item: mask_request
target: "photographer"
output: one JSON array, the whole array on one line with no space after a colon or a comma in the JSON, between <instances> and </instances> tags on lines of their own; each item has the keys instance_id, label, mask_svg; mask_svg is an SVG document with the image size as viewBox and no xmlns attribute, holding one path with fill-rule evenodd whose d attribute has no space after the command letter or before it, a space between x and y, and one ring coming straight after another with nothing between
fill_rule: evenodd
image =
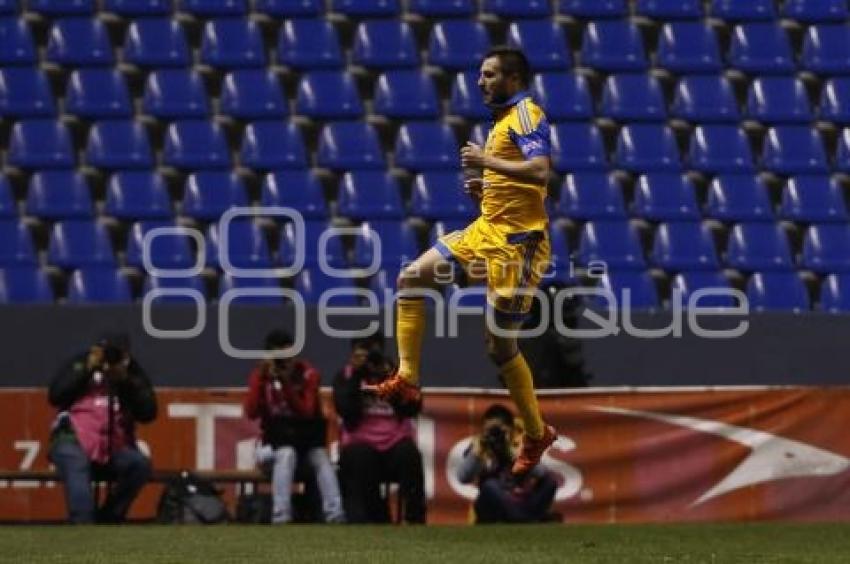
<instances>
[{"instance_id":1,"label":"photographer","mask_svg":"<svg viewBox=\"0 0 850 564\"><path fill-rule=\"evenodd\" d=\"M384 356L384 336L376 332L368 338L352 340L352 352L348 363L336 376L333 386L335 408L342 421L340 443L340 475L343 488L346 512L351 523L380 523L389 521L387 505L380 495L380 483L389 481L399 483L399 495L403 503L403 519L409 523L424 523L426 515L422 458L414 439L415 435L413 420L421 410L421 403L400 406L378 399L373 387L387 378L393 371L393 367Z\"/></svg>"},{"instance_id":2,"label":"photographer","mask_svg":"<svg viewBox=\"0 0 850 564\"><path fill-rule=\"evenodd\" d=\"M270 358L259 363L251 373L249 379L249 391L244 403L244 412L248 418L259 419L262 431L261 445L257 451L257 462L272 473L272 523L286 523L292 520L291 490L298 460L303 456L314 470L322 500L322 509L326 522L345 522L337 479L326 449L326 422L322 414L319 396L320 374L307 361L299 358L274 359ZM290 347L293 341L290 335L280 329L267 334L264 348L269 351L280 351Z\"/></svg>"},{"instance_id":3,"label":"photographer","mask_svg":"<svg viewBox=\"0 0 850 564\"><path fill-rule=\"evenodd\" d=\"M537 522L547 520L557 486L555 480L542 464L538 464L521 483L517 484L510 471L514 458L514 418L510 410L500 404L494 404L487 409L484 415L481 434L473 438L471 445L465 452L458 473L458 479L463 483L477 482L479 493L474 505L477 523L508 522L512 523Z\"/></svg>"},{"instance_id":4,"label":"photographer","mask_svg":"<svg viewBox=\"0 0 850 564\"><path fill-rule=\"evenodd\" d=\"M135 437L135 422L147 423L154 420L158 411L153 387L141 367L130 355L128 337L122 334L104 335L87 351L76 356L56 374L50 385L48 396L50 403L60 411L53 425L49 457L63 480L69 519L73 523L112 522L123 521L131 504L152 473L149 459L137 449ZM91 485L92 477L109 479L114 482L103 506L96 511Z\"/></svg>"}]
</instances>

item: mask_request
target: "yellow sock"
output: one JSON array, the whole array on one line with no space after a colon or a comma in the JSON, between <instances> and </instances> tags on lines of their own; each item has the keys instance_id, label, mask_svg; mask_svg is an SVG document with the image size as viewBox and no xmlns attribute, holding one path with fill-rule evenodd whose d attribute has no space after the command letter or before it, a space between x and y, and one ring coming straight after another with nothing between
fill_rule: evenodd
<instances>
[{"instance_id":1,"label":"yellow sock","mask_svg":"<svg viewBox=\"0 0 850 564\"><path fill-rule=\"evenodd\" d=\"M418 384L421 344L425 326L425 308L424 299L420 297L412 298L399 297L397 301L396 318L396 334L399 357L398 375L414 384Z\"/></svg>"},{"instance_id":2,"label":"yellow sock","mask_svg":"<svg viewBox=\"0 0 850 564\"><path fill-rule=\"evenodd\" d=\"M534 389L531 371L522 354L519 353L500 367L501 376L523 421L526 434L535 439L543 437L544 427Z\"/></svg>"}]
</instances>

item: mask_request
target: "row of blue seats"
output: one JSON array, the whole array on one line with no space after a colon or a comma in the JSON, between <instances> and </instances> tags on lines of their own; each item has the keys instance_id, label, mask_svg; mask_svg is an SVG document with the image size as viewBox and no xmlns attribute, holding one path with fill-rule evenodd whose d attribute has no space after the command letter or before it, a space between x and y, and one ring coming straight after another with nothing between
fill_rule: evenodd
<instances>
[{"instance_id":1,"label":"row of blue seats","mask_svg":"<svg viewBox=\"0 0 850 564\"><path fill-rule=\"evenodd\" d=\"M710 225L696 221L663 222L655 229L653 242L647 260L636 228L626 220L592 220L583 225L577 250L573 251L560 229L552 229L553 271L558 279L568 281L571 275L569 260L573 255L578 266L585 267L602 261L610 270L642 269L652 265L670 272L721 268L721 258ZM281 230L277 254L272 253L264 232L254 222L236 220L228 230L227 259L236 267L263 268L293 265L300 241L304 246L306 263L313 266L323 259L336 268L369 266L374 263L390 268L413 259L422 252L416 231L407 223L395 221L366 221L357 229L351 259L340 237L331 237L321 258L318 251L322 234L329 228L325 222L315 220L308 222L303 242L293 224L287 222ZM850 224L812 224L805 230L799 262L794 260L786 231L781 225L771 222L735 223L731 228L723 259L724 266L742 271L788 270L798 267L820 273L850 271ZM46 257L47 263L62 268L117 264L113 247L105 226L90 220L66 220L55 223L50 231ZM0 220L0 265L33 264L38 262L29 230L22 221ZM157 268L186 268L196 263L188 233L155 238L150 257ZM157 227L174 227L173 221L136 222L130 230L125 259L126 266L139 267L143 266L142 245L146 233ZM206 251L202 261L209 267L221 266L220 231L214 223L206 231ZM445 231L464 228L469 221L437 223L431 233L431 244Z\"/></svg>"},{"instance_id":2,"label":"row of blue seats","mask_svg":"<svg viewBox=\"0 0 850 564\"><path fill-rule=\"evenodd\" d=\"M848 9L845 0L785 0L778 11L775 0L711 0L707 15L703 0L635 0L634 14L656 19L679 19L698 18L708 15L716 18L734 20L766 20L779 16L805 21L841 21L848 18ZM126 17L170 15L175 9L200 18L244 15L252 11L274 17L301 17L322 15L327 7L324 0L218 0L103 0L102 10ZM334 12L351 17L396 17L405 12L426 17L468 17L478 12L479 0L409 0L405 9L402 0L333 0L331 7ZM630 13L630 0L559 0L554 3L559 14L582 18L623 17ZM525 17L534 18L554 15L553 4L550 0L483 0L480 4L480 12L504 18ZM54 0L29 0L26 10L48 17L92 14L98 9L95 0L77 0L73 2L58 2ZM0 13L16 13L20 8L20 0L0 0Z\"/></svg>"},{"instance_id":3,"label":"row of blue seats","mask_svg":"<svg viewBox=\"0 0 850 564\"><path fill-rule=\"evenodd\" d=\"M755 272L748 279L745 290L750 312L783 311L803 312L811 309L812 302L808 289L796 272ZM611 303L608 298L596 297L587 305L608 308L644 310L659 309L662 303L655 280L645 271L612 271L599 278L597 288L609 291L616 301ZM129 281L122 271L108 267L78 269L70 274L67 289L67 302L72 304L111 303L131 303L133 299ZM36 267L0 267L0 304L14 303L25 304L54 302L55 295L44 271ZM143 286L143 296L152 291L163 292L151 303L190 303L198 297L207 300L204 282L197 276L185 278L161 278L147 276ZM706 289L731 289L728 279L719 271L695 271L676 274L671 282L671 290L681 296L681 304L687 308L695 291ZM325 291L340 288L350 290L357 287L349 279L329 277L314 269L302 271L295 279L293 287L307 304L318 304ZM817 305L819 310L833 313L850 312L850 273L829 274L821 284ZM226 273L219 278L219 298L232 290L254 290L267 291L281 288L277 279L236 277ZM381 271L371 278L369 287L381 304L395 290L394 271ZM461 306L483 306L484 298L480 291L465 291L453 284L446 289L446 297ZM740 305L729 295L712 294L694 301L700 307L733 307ZM284 297L272 295L258 296L235 297L232 303L272 305L283 305ZM343 294L329 299L324 303L338 307L356 305L359 299L354 294Z\"/></svg>"},{"instance_id":4,"label":"row of blue seats","mask_svg":"<svg viewBox=\"0 0 850 564\"><path fill-rule=\"evenodd\" d=\"M588 23L578 58L581 65L605 72L638 71L649 68L650 59L638 26L626 20L605 20ZM755 22L735 25L726 61L729 66L751 73L788 73L798 66L787 32L777 22ZM222 69L261 67L270 63L259 27L248 19L211 20L205 25L198 61ZM363 21L357 28L350 62L377 70L418 66L422 63L412 28L406 23L393 20ZM298 69L343 67L346 61L333 25L324 19L288 21L283 24L275 51L277 62ZM136 20L130 25L122 51L123 62L144 67L190 66L194 59L179 22L164 18ZM46 61L70 67L115 65L116 57L105 27L98 19L70 18L53 22L45 54ZM713 27L702 22L677 22L664 25L659 42L657 64L674 72L703 72L723 68L723 61ZM430 34L427 63L449 70L475 68L492 43L484 24L470 20L437 21ZM564 30L555 21L516 21L509 27L508 42L524 49L536 70L566 69L574 65ZM840 24L817 24L807 29L800 57L800 67L818 73L833 74L850 73L850 28ZM37 63L37 54L27 25L23 19L0 17L0 65Z\"/></svg>"},{"instance_id":5,"label":"row of blue seats","mask_svg":"<svg viewBox=\"0 0 850 564\"><path fill-rule=\"evenodd\" d=\"M611 74L605 81L596 113L587 79L579 73L540 73L533 78L531 92L544 108L550 121L585 120L597 115L620 121L662 121L671 117L696 122L733 122L748 118L768 124L809 122L816 118L839 123L850 123L850 77L836 77L825 81L816 112L802 80L791 76L756 77L748 87L745 112L741 112L730 82L721 75L690 75L679 78L669 111L659 80L649 74ZM186 69L162 69L151 72L146 79L141 107L142 113L163 120L209 118L212 104L200 74ZM243 69L228 73L223 80L218 113L241 120L284 119L290 115L289 104L274 73L258 69ZM64 112L84 119L113 119L133 117L133 104L122 73L109 69L83 69L72 72L67 83ZM372 114L394 119L439 119L442 114L441 102L431 76L418 70L393 70L381 74L376 81ZM352 75L341 71L311 71L301 76L294 104L294 114L320 120L363 118L365 108ZM0 116L15 118L54 117L58 111L46 75L35 67L0 68ZM490 119L490 112L483 102L476 72L458 73L452 84L447 113L476 121Z\"/></svg>"},{"instance_id":6,"label":"row of blue seats","mask_svg":"<svg viewBox=\"0 0 850 564\"><path fill-rule=\"evenodd\" d=\"M699 204L695 186L686 175L662 172L642 175L638 178L631 206L627 206L618 175L595 172L571 173L565 177L556 203L549 203L551 218L563 217L578 221L600 219L623 219L631 215L651 221L689 221L704 218L727 222L786 220L805 223L845 222L849 220L844 191L839 181L826 175L803 175L790 178L783 187L779 209L775 210L764 181L756 174L726 174L715 177L710 184L704 208ZM405 206L399 182L393 175L380 171L352 171L342 176L336 201L336 216L356 220L402 219L405 215L429 220L471 220L479 213L470 198L462 192L462 174L455 171L430 171L419 174L414 180L409 206ZM30 178L24 209L26 215L47 220L92 218L95 214L90 187L82 174L71 170L37 171ZM164 179L153 171L117 171L109 180L102 214L122 220L172 219L175 213ZM179 211L182 216L202 221L217 220L229 207L250 205L245 186L239 175L225 171L204 171L191 174L187 179ZM260 205L264 207L288 207L297 210L307 219L328 219L329 211L323 188L314 174L306 170L288 170L265 174L261 188ZM18 206L6 179L0 176L0 217L18 216Z\"/></svg>"}]
</instances>

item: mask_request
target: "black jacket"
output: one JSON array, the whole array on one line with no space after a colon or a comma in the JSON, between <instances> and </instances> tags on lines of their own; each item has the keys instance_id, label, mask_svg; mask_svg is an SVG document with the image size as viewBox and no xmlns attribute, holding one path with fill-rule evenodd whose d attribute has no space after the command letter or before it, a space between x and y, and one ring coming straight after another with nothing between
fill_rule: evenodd
<instances>
[{"instance_id":1,"label":"black jacket","mask_svg":"<svg viewBox=\"0 0 850 564\"><path fill-rule=\"evenodd\" d=\"M365 380L372 384L382 381L386 376L370 373L367 367L362 367L358 370L354 370L348 365L337 373L332 385L334 403L336 412L341 418L344 426L349 429L357 428L362 419L364 411L364 392L361 388L361 384ZM391 403L396 416L403 418L416 417L420 412L422 407L420 403L399 405L395 403ZM348 372L352 373L350 377L345 377Z\"/></svg>"}]
</instances>

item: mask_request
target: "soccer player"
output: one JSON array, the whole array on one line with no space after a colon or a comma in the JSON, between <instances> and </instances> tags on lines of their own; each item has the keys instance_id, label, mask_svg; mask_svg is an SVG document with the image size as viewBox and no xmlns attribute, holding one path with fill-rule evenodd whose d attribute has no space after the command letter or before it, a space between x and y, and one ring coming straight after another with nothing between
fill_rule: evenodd
<instances>
[{"instance_id":1,"label":"soccer player","mask_svg":"<svg viewBox=\"0 0 850 564\"><path fill-rule=\"evenodd\" d=\"M483 176L469 175L464 187L480 203L481 215L465 229L447 234L415 261L403 269L399 277L396 321L399 364L396 375L376 387L377 394L386 399L418 401L422 395L418 386L421 343L425 321L423 290L439 283L438 274L447 272L447 261L463 268L472 279L487 280L487 308L492 308L497 327L511 336L500 336L487 329L488 354L499 367L500 374L523 420L526 434L511 472L518 477L524 476L535 466L556 437L555 429L542 421L533 386L532 373L518 348L515 334L531 306L532 293L549 262L548 217L544 206L550 167L550 129L544 114L529 96L530 66L522 50L500 47L490 51L482 61L478 83L485 102L493 112L493 124L484 148L470 142L460 151L464 170L483 170Z\"/></svg>"}]
</instances>

